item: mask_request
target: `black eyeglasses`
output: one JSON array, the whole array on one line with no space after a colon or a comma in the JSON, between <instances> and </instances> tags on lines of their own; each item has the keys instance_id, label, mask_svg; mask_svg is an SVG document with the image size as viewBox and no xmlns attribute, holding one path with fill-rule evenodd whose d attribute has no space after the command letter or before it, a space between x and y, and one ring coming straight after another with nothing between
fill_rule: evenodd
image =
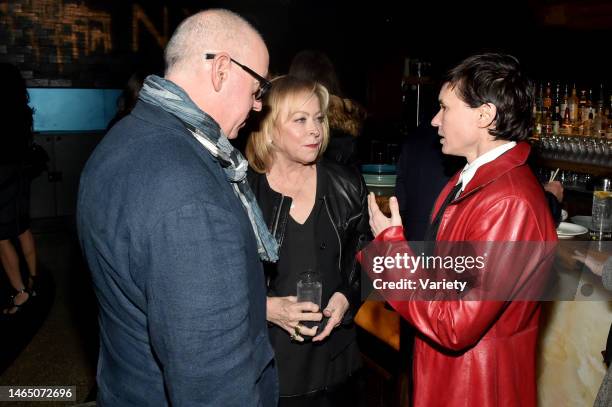
<instances>
[{"instance_id":1,"label":"black eyeglasses","mask_svg":"<svg viewBox=\"0 0 612 407\"><path fill-rule=\"evenodd\" d=\"M262 99L262 98L271 86L271 82L267 80L252 69L245 65L240 63L234 59L230 57L231 61L240 67L254 78L259 82L259 86L257 90L253 93L254 99L258 101ZM213 53L205 53L205 59L207 60L214 59L217 54Z\"/></svg>"}]
</instances>

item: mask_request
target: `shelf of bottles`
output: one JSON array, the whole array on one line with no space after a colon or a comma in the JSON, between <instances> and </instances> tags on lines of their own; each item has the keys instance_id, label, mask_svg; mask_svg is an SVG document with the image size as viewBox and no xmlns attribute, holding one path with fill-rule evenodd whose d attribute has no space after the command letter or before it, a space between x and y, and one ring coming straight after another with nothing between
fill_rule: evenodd
<instances>
[{"instance_id":1,"label":"shelf of bottles","mask_svg":"<svg viewBox=\"0 0 612 407\"><path fill-rule=\"evenodd\" d=\"M570 168L577 169L597 175L601 173L606 174L612 167L612 94L606 103L603 84L598 87L598 97L594 98L592 88L577 90L575 83L570 90L567 84L562 91L560 83L553 85L549 82L539 85L536 91L536 101L533 112L534 124L534 130L532 141L542 159L554 161L556 166Z\"/></svg>"}]
</instances>

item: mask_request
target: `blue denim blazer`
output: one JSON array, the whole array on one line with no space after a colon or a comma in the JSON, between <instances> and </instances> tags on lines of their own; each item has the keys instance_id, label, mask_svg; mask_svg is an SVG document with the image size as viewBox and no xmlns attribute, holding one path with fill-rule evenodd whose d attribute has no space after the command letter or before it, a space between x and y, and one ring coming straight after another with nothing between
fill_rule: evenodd
<instances>
[{"instance_id":1,"label":"blue denim blazer","mask_svg":"<svg viewBox=\"0 0 612 407\"><path fill-rule=\"evenodd\" d=\"M247 215L226 179L220 165L185 129L178 119L159 108L140 101L132 113L115 125L100 143L88 161L81 177L78 197L77 222L80 242L89 266L99 304L100 350L98 365L98 404L103 406L276 406L278 390L277 376L267 332L266 315L266 287L254 237Z\"/></svg>"}]
</instances>

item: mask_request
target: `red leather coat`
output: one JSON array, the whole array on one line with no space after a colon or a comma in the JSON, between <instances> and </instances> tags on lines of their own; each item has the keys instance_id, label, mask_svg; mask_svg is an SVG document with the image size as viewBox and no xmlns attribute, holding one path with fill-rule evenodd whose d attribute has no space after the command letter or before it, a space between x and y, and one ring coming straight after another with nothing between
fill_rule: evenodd
<instances>
[{"instance_id":1,"label":"red leather coat","mask_svg":"<svg viewBox=\"0 0 612 407\"><path fill-rule=\"evenodd\" d=\"M514 301L389 301L392 306L420 332L415 341L414 352L414 406L421 407L535 406L537 402L536 381L536 346L540 313L539 302ZM527 143L520 143L497 159L480 167L463 193L446 208L437 236L437 241L556 241L555 227L541 187L526 163L530 148ZM380 234L376 240L395 241L402 239L402 227L392 227ZM458 173L447 184L435 203L434 215L458 179ZM527 269L520 271L527 276L535 271Z\"/></svg>"}]
</instances>

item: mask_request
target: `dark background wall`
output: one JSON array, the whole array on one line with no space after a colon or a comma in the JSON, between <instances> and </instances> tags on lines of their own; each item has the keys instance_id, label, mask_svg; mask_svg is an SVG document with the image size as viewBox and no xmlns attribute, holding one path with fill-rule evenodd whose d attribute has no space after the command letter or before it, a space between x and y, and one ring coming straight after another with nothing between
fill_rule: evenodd
<instances>
[{"instance_id":1,"label":"dark background wall","mask_svg":"<svg viewBox=\"0 0 612 407\"><path fill-rule=\"evenodd\" d=\"M156 70L161 68L161 50L172 30L187 12L175 6L170 8L162 3L121 1L19 0L0 2L0 60L17 63L30 87L74 87L99 88L122 87L132 71L141 68Z\"/></svg>"},{"instance_id":2,"label":"dark background wall","mask_svg":"<svg viewBox=\"0 0 612 407\"><path fill-rule=\"evenodd\" d=\"M104 131L105 124L114 112L115 94L108 89L121 89L133 72L160 73L163 69L162 50L180 20L202 8L223 7L239 12L254 24L264 36L271 53L270 74L285 73L294 54L305 47L326 51L336 65L345 94L363 103L369 112L369 119L359 143L360 156L364 162L376 159L376 152L382 149L390 162L414 123L407 120L414 110L414 83L404 79L406 59L428 61L431 65L423 74L432 79L423 81L424 108L423 121L428 123L435 108L438 89L436 78L450 66L472 53L487 50L509 52L516 55L535 79L574 83L583 88L604 82L609 94L612 59L612 3L608 0L511 0L494 2L478 0L453 2L376 0L367 2L318 0L239 0L213 1L173 0L0 0L0 62L16 63L27 80L35 106L35 129L45 132L36 135L36 140L50 152L50 173L37 179L33 187L33 218L73 214L78 178L83 164ZM80 118L81 122L68 126L57 121L60 117L69 120ZM70 133L48 133L48 129L74 131ZM402 97L410 102L402 104Z\"/></svg>"},{"instance_id":3,"label":"dark background wall","mask_svg":"<svg viewBox=\"0 0 612 407\"><path fill-rule=\"evenodd\" d=\"M311 0L208 1L176 0L172 1L32 0L0 0L0 60L17 63L32 87L122 87L132 71L140 69L156 72L162 70L162 49L179 21L203 7L226 7L242 13L258 27L268 42L271 53L271 72L282 72L286 70L293 54L303 48L318 48L327 51L336 63L347 92L362 101L366 101L368 77L385 72L401 76L404 56L418 57L431 61L433 75L471 53L483 50L506 51L518 55L535 77L583 82L607 80L612 56L609 47L612 30L612 3L604 0L526 0L487 2L481 1L444 3L382 0L367 2Z\"/></svg>"},{"instance_id":4,"label":"dark background wall","mask_svg":"<svg viewBox=\"0 0 612 407\"><path fill-rule=\"evenodd\" d=\"M30 87L97 88L122 88L133 72L160 73L163 69L162 50L179 22L187 16L203 8L224 7L239 12L255 25L267 41L271 53L270 74L285 73L294 54L305 47L326 51L336 65L344 93L366 105L373 122L378 122L373 131L379 134L398 134L397 123L408 109L402 105L402 83L406 58L424 60L431 64L423 74L432 78L423 88L428 120L435 108L438 85L435 80L449 67L470 54L483 51L510 52L518 57L532 77L540 81L557 81L597 89L600 83L605 83L608 94L612 87L610 81L612 25L612 3L608 0L510 0L493 2L480 0L451 2L378 0L363 2L340 0L249 0L202 1L189 0L9 0L0 0L0 60L18 64Z\"/></svg>"}]
</instances>

